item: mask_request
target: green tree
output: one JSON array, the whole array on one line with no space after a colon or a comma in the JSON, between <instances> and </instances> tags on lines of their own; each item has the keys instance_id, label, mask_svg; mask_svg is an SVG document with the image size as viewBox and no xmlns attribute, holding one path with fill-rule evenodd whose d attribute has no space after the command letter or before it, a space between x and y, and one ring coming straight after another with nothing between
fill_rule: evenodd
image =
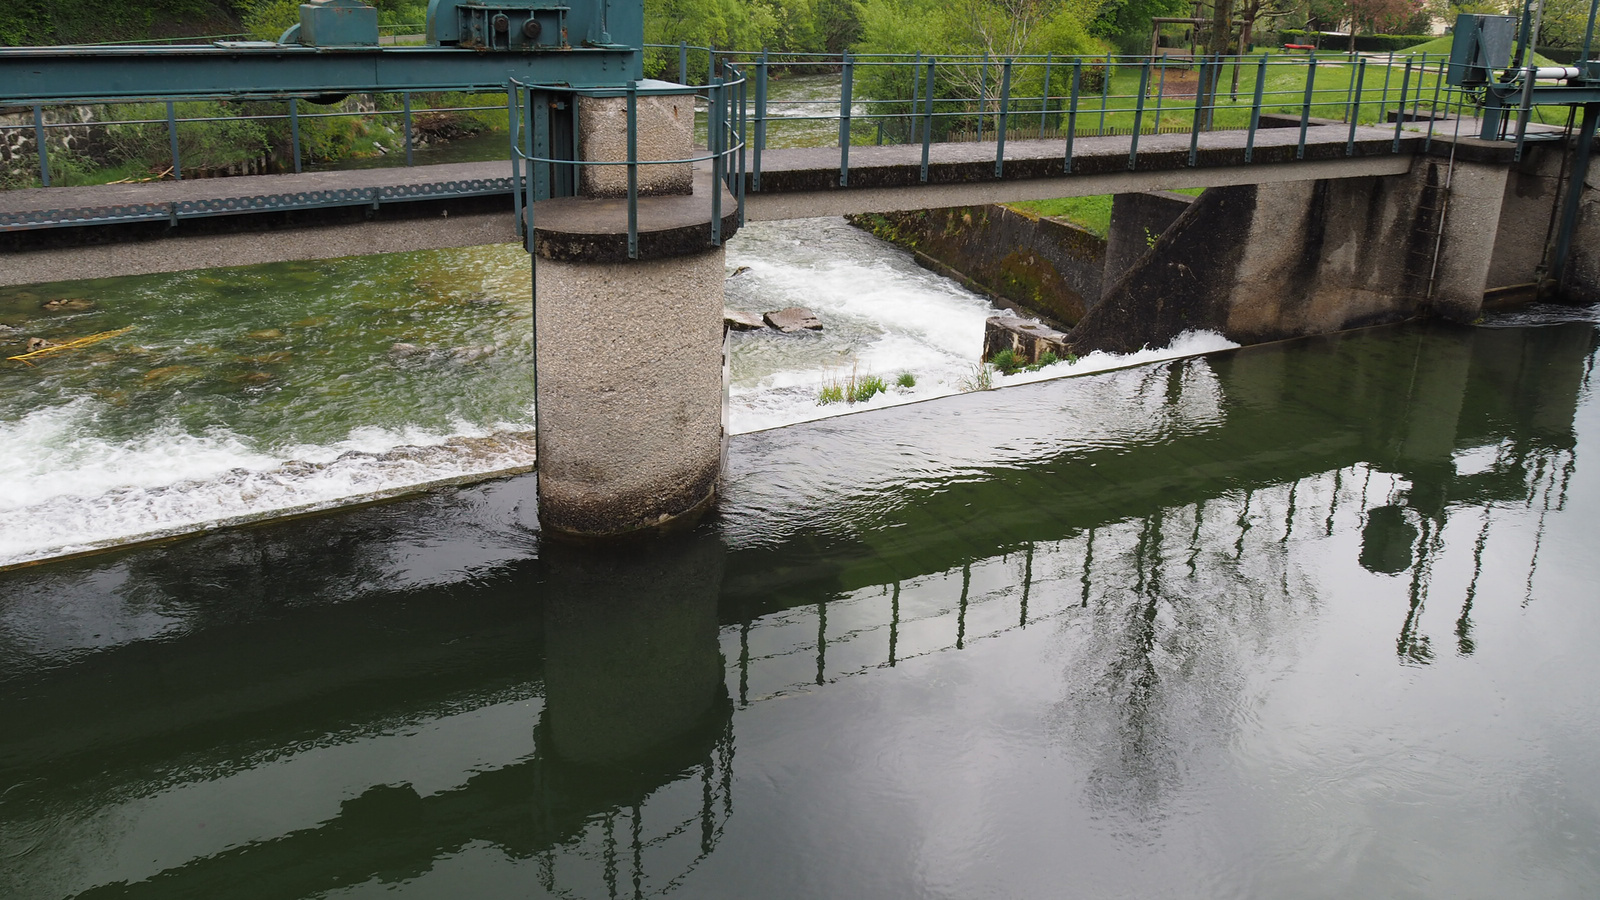
<instances>
[{"instance_id":1,"label":"green tree","mask_svg":"<svg viewBox=\"0 0 1600 900\"><path fill-rule=\"evenodd\" d=\"M936 131L970 127L996 114L1002 60L1050 53L1059 57L1104 53L1107 45L1088 31L1098 9L1098 0L865 0L862 17L862 36L856 47L859 52L911 55L919 52L946 57L970 57L938 64L935 77L935 97L947 101L937 107ZM904 99L902 104L881 108L884 112L909 113L915 75L906 67L872 67L857 70L862 94L881 100ZM1012 81L1013 111L1039 108L1039 98L1043 91L1043 66L1028 65L1015 68ZM1052 86L1055 108L1067 87L1059 72Z\"/></svg>"}]
</instances>

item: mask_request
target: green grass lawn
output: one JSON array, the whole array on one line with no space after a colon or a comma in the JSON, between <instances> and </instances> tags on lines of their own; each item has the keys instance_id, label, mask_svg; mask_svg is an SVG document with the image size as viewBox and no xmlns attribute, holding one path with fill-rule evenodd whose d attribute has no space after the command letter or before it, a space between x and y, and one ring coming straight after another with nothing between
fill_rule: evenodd
<instances>
[{"instance_id":1,"label":"green grass lawn","mask_svg":"<svg viewBox=\"0 0 1600 900\"><path fill-rule=\"evenodd\" d=\"M1003 204L1009 207L1040 216L1065 219L1103 238L1108 236L1112 210L1113 194L1032 201L1025 201ZM1195 196L1201 194L1204 188L1184 188L1174 192Z\"/></svg>"},{"instance_id":2,"label":"green grass lawn","mask_svg":"<svg viewBox=\"0 0 1600 900\"><path fill-rule=\"evenodd\" d=\"M1453 42L1453 35L1445 35L1422 44L1414 46L1403 51L1396 51L1396 57L1415 56L1425 53L1432 57L1448 58ZM1560 64L1540 54L1534 53L1534 60L1537 65L1544 66L1555 66Z\"/></svg>"}]
</instances>

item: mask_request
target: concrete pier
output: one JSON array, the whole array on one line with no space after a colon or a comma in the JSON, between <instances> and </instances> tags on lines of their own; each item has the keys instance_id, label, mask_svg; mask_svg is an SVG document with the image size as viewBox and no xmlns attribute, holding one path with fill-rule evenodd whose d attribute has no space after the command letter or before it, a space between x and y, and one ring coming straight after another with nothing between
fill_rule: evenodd
<instances>
[{"instance_id":1,"label":"concrete pier","mask_svg":"<svg viewBox=\"0 0 1600 900\"><path fill-rule=\"evenodd\" d=\"M693 178L689 164L639 166L638 253L629 256L625 166L593 166L580 177L580 196L543 201L534 205L536 388L540 521L545 533L596 540L690 525L714 502L724 454L725 340L723 322L724 249L712 236L712 191L723 191L722 237L737 229L736 202L710 177ZM691 156L692 97L656 96L638 104L638 143L641 159L684 159ZM625 116L625 98L580 98L579 139L588 160L626 159L626 143L615 140L619 107Z\"/></svg>"}]
</instances>

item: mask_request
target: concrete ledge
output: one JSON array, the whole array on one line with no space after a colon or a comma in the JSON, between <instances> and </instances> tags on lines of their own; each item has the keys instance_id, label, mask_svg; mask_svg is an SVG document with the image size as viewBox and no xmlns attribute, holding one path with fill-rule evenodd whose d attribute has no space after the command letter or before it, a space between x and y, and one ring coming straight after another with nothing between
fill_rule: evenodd
<instances>
[{"instance_id":1,"label":"concrete ledge","mask_svg":"<svg viewBox=\"0 0 1600 900\"><path fill-rule=\"evenodd\" d=\"M566 262L611 263L629 262L627 199L568 197L541 201L533 207L535 250L541 258ZM637 200L638 260L676 258L714 248L711 232L712 212L711 196L712 180L704 171L697 176L694 194L641 197ZM719 184L722 195L721 239L725 241L737 231L739 223L737 199Z\"/></svg>"},{"instance_id":2,"label":"concrete ledge","mask_svg":"<svg viewBox=\"0 0 1600 900\"><path fill-rule=\"evenodd\" d=\"M121 242L0 254L0 285L16 285L241 266L296 260L307 260L516 242L515 220L508 210L470 215L378 221L268 231L259 229L235 233L174 236L167 240Z\"/></svg>"},{"instance_id":3,"label":"concrete ledge","mask_svg":"<svg viewBox=\"0 0 1600 900\"><path fill-rule=\"evenodd\" d=\"M992 180L970 183L842 190L799 194L753 193L746 196L746 221L769 221L874 212L903 211L1070 197L1198 187L1215 187L1407 174L1411 170L1412 154L1404 154L1289 162L1266 166L1237 165L1218 168L1187 168L1163 171L1112 171L1101 174L1078 174L1022 180Z\"/></svg>"},{"instance_id":4,"label":"concrete ledge","mask_svg":"<svg viewBox=\"0 0 1600 900\"><path fill-rule=\"evenodd\" d=\"M921 180L921 146L915 145L852 147L848 186L839 185L839 150L826 148L764 152L759 194L836 191L957 184L1129 173L1130 137L1080 137L1075 141L1071 173L1065 169L1064 140L1008 141L1001 177L995 175L996 144L992 142L938 144L931 150L927 183ZM1394 152L1392 131L1359 126L1353 150L1348 146L1349 127L1341 125L1308 128L1303 158L1300 154L1298 129L1265 129L1257 132L1250 163L1245 160L1247 133L1236 130L1202 133L1199 138L1195 164L1191 167L1189 134L1144 135L1140 139L1136 172L1149 173L1246 166L1253 171L1278 164L1413 154L1421 137L1403 136L1398 154ZM747 193L754 193L755 177L752 171Z\"/></svg>"}]
</instances>

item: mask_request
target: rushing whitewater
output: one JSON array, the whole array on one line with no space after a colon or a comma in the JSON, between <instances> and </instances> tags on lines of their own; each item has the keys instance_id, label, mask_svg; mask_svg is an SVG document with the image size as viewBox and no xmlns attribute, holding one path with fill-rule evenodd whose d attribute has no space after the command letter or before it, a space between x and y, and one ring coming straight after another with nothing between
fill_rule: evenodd
<instances>
[{"instance_id":1,"label":"rushing whitewater","mask_svg":"<svg viewBox=\"0 0 1600 900\"><path fill-rule=\"evenodd\" d=\"M534 455L527 257L512 245L124 278L0 290L0 355L15 355L29 337L63 340L125 328L131 331L103 343L0 371L0 566L288 514L304 513L429 487L528 470ZM999 312L985 299L918 266L909 255L835 218L750 225L728 244L729 285L727 305L759 313L798 304L815 309L826 327L818 334L735 333L732 338L729 428L737 434L972 389L986 318ZM1119 357L1095 355L1032 373L993 377L996 386L1196 354L1230 346L1215 336L1191 335L1164 350ZM908 372L916 382L854 405L818 405L821 387L854 376L878 375L890 382ZM58 313L43 304L65 297L92 301Z\"/></svg>"}]
</instances>

